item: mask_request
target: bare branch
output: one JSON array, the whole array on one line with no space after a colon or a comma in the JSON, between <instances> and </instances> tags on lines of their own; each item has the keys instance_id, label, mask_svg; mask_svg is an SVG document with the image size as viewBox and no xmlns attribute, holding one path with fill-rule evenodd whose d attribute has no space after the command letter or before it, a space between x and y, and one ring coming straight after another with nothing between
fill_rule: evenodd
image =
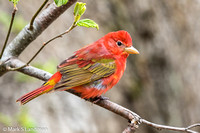
<instances>
[{"instance_id":1,"label":"bare branch","mask_svg":"<svg viewBox=\"0 0 200 133\"><path fill-rule=\"evenodd\" d=\"M15 71L19 69L23 68L27 66L31 63L32 60L33 62L33 58L34 60L36 56L42 51L44 47L52 41L58 38L63 36L63 35L68 33L77 26L75 24L74 22L70 27L69 29L62 33L54 37L46 42L43 43L43 44L33 57L24 65L18 68L14 67L16 68L12 68L8 70Z\"/></svg>"},{"instance_id":2,"label":"bare branch","mask_svg":"<svg viewBox=\"0 0 200 133\"><path fill-rule=\"evenodd\" d=\"M200 123L196 123L196 124L191 125L186 128L188 129L195 128L196 127L200 127Z\"/></svg>"},{"instance_id":3,"label":"bare branch","mask_svg":"<svg viewBox=\"0 0 200 133\"><path fill-rule=\"evenodd\" d=\"M45 71L31 66L28 66L23 68L18 70L18 71L28 75L39 79L45 81L49 79L49 78L53 75ZM14 68L18 68L26 64L16 58L12 58L9 60L5 63L4 63L6 66L7 70Z\"/></svg>"},{"instance_id":4,"label":"bare branch","mask_svg":"<svg viewBox=\"0 0 200 133\"><path fill-rule=\"evenodd\" d=\"M129 124L127 128L125 129L124 130L122 133L132 133L136 132L136 129L134 124Z\"/></svg>"},{"instance_id":5,"label":"bare branch","mask_svg":"<svg viewBox=\"0 0 200 133\"><path fill-rule=\"evenodd\" d=\"M164 130L169 130L182 132L191 133L198 133L198 132L191 130L189 130L190 128L199 126L200 128L200 123L197 123L193 125L186 127L178 127L170 126L162 125L150 122L144 119L141 119L140 121L145 124L149 126L153 127L159 130L166 129Z\"/></svg>"},{"instance_id":6,"label":"bare branch","mask_svg":"<svg viewBox=\"0 0 200 133\"><path fill-rule=\"evenodd\" d=\"M94 102L93 100L88 100L91 102L112 112L116 114L121 116L129 121L130 123L127 128L122 132L124 133L128 133L135 132L135 131L138 127L139 124L144 124L155 128L159 130L163 129L168 130L183 132L190 133L199 133L191 129L191 128L198 127L200 127L200 123L198 123L191 125L187 127L178 127L162 125L151 122L148 121L142 118L137 114L126 108L108 100L101 100L95 103ZM53 75L47 72L31 66L28 66L18 70L19 71L23 73L42 80L46 81ZM17 59L10 59L4 64L7 64L7 68L10 67L19 67L24 65L26 63L24 63ZM81 96L73 91L68 90L68 92L80 97Z\"/></svg>"},{"instance_id":7,"label":"bare branch","mask_svg":"<svg viewBox=\"0 0 200 133\"><path fill-rule=\"evenodd\" d=\"M15 5L12 13L12 16L9 28L6 38L6 39L3 46L2 50L0 54L0 60L2 56L8 41L12 27L14 20L17 9L17 8Z\"/></svg>"},{"instance_id":8,"label":"bare branch","mask_svg":"<svg viewBox=\"0 0 200 133\"><path fill-rule=\"evenodd\" d=\"M33 30L33 23L35 19L40 12L49 0L45 0L41 6L37 11L32 18L30 23L29 30Z\"/></svg>"},{"instance_id":9,"label":"bare branch","mask_svg":"<svg viewBox=\"0 0 200 133\"><path fill-rule=\"evenodd\" d=\"M63 36L65 34L69 33L72 29L76 27L74 24L73 22L73 24L69 29L62 33L54 37L48 41L44 43L43 44L42 46L36 53L27 63L24 67L27 65L29 65L32 60L39 54L44 47L52 41L58 38Z\"/></svg>"},{"instance_id":10,"label":"bare branch","mask_svg":"<svg viewBox=\"0 0 200 133\"><path fill-rule=\"evenodd\" d=\"M25 48L37 37L57 18L66 10L73 4L78 0L69 0L67 4L59 7L56 6L55 3L50 4L47 8L42 11L35 20L33 24L34 29L31 32L29 29L29 24L25 26L25 27L15 38L6 48L4 52L2 57L2 61L6 60L14 56L14 57L18 57Z\"/></svg>"}]
</instances>

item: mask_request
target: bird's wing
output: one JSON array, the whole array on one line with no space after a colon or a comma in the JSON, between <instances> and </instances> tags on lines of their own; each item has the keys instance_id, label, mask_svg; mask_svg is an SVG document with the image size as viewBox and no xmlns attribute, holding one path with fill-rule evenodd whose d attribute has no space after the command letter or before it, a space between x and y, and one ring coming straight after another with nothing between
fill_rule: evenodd
<instances>
[{"instance_id":1,"label":"bird's wing","mask_svg":"<svg viewBox=\"0 0 200 133\"><path fill-rule=\"evenodd\" d=\"M69 60L67 62L67 60L62 63L58 66L58 72L59 70L62 75L62 78L60 82L55 85L54 89L57 90L65 90L78 86L82 85L87 84L94 81L104 77L107 77L111 75L115 72L116 68L116 65L114 60L112 59L102 59L86 61L84 60L75 60L71 59ZM74 63L69 63L72 61Z\"/></svg>"}]
</instances>

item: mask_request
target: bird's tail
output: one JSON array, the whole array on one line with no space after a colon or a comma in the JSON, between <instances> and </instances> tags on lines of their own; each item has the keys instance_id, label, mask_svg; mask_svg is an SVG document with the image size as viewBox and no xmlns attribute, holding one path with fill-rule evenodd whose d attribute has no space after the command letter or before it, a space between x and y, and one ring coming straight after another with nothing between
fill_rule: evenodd
<instances>
[{"instance_id":1,"label":"bird's tail","mask_svg":"<svg viewBox=\"0 0 200 133\"><path fill-rule=\"evenodd\" d=\"M16 100L16 102L19 102L23 105L35 98L39 96L52 90L55 85L55 84L59 82L62 76L60 72L56 72L48 81L39 88L28 93Z\"/></svg>"}]
</instances>

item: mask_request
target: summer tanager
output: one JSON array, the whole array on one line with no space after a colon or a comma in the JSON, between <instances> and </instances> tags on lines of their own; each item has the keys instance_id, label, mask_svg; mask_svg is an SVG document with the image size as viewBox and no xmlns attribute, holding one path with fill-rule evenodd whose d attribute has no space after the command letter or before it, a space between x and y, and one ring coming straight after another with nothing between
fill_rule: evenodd
<instances>
[{"instance_id":1,"label":"summer tanager","mask_svg":"<svg viewBox=\"0 0 200 133\"><path fill-rule=\"evenodd\" d=\"M106 35L95 42L82 48L74 53L72 56L65 60L57 67L58 71L45 83L39 88L31 92L26 94L18 99L17 102L21 102L22 105L37 97L45 93L56 91L64 91L69 89L73 89L73 90L81 95L81 97L86 99L100 97L102 93L104 93L110 89L119 81L123 74L126 66L126 60L129 54L140 54L132 45L132 39L128 32L122 30L115 32L111 32Z\"/></svg>"}]
</instances>

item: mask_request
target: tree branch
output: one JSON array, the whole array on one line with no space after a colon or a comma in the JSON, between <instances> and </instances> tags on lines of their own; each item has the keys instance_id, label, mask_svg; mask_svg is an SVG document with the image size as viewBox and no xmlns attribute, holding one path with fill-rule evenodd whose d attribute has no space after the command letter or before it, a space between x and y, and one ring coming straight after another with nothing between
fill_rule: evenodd
<instances>
[{"instance_id":1,"label":"tree branch","mask_svg":"<svg viewBox=\"0 0 200 133\"><path fill-rule=\"evenodd\" d=\"M7 44L10 34L14 20L17 9L17 8L15 5L12 13L12 16L9 28L6 38L6 39L3 46L2 50L0 54L0 60L2 56Z\"/></svg>"},{"instance_id":2,"label":"tree branch","mask_svg":"<svg viewBox=\"0 0 200 133\"><path fill-rule=\"evenodd\" d=\"M25 48L36 38L55 20L66 10L73 4L78 0L69 0L67 4L59 7L56 6L55 3L50 4L47 8L42 11L35 20L33 24L33 28L34 27L32 31L29 30L29 24L25 26L25 27L15 38L6 48L3 54L1 63L2 62L14 56L14 57L18 57Z\"/></svg>"},{"instance_id":3,"label":"tree branch","mask_svg":"<svg viewBox=\"0 0 200 133\"><path fill-rule=\"evenodd\" d=\"M36 78L41 80L46 81L53 75L45 71L31 66L26 66L28 67L25 67L21 69L17 70L18 71L25 74ZM9 59L6 63L5 61L6 69L9 71L10 68L18 68L25 65L25 63L16 58L13 58Z\"/></svg>"},{"instance_id":4,"label":"tree branch","mask_svg":"<svg viewBox=\"0 0 200 133\"><path fill-rule=\"evenodd\" d=\"M31 20L29 28L31 30L33 30L33 24L35 19L40 12L49 0L45 0L43 3L34 15Z\"/></svg>"},{"instance_id":5,"label":"tree branch","mask_svg":"<svg viewBox=\"0 0 200 133\"><path fill-rule=\"evenodd\" d=\"M168 130L183 132L190 133L199 133L191 129L191 128L198 127L200 127L200 123L198 123L191 125L187 127L178 127L162 125L151 122L148 121L142 118L137 114L126 108L108 100L101 100L96 103L92 100L88 100L91 102L110 111L128 120L130 123L127 128L122 132L124 133L128 133L135 132L135 131L141 123L155 128L159 130L163 129ZM18 70L19 71L30 76L46 81L53 75L47 72L31 66L28 66ZM13 67L17 67L17 68L22 66L26 63L21 62L21 61L15 58L9 60L5 63L7 67L5 68ZM68 90L68 92L80 97L80 95L71 90Z\"/></svg>"},{"instance_id":6,"label":"tree branch","mask_svg":"<svg viewBox=\"0 0 200 133\"><path fill-rule=\"evenodd\" d=\"M24 67L29 65L31 62L32 61L33 61L38 54L42 51L45 46L54 40L58 38L63 36L64 35L68 33L73 29L76 27L75 22L70 26L70 28L69 29L62 33L54 37L46 42L43 43L43 44L33 57L24 65L18 68L14 67L16 68L11 68L8 70L15 71L19 69L24 68Z\"/></svg>"},{"instance_id":7,"label":"tree branch","mask_svg":"<svg viewBox=\"0 0 200 133\"><path fill-rule=\"evenodd\" d=\"M155 128L159 130L166 129L164 130L169 130L182 132L191 133L199 133L190 129L192 128L195 127L200 127L200 123L198 123L191 125L187 127L178 127L170 126L162 125L150 122L144 119L139 120L142 122L140 123L143 123L147 125Z\"/></svg>"}]
</instances>

